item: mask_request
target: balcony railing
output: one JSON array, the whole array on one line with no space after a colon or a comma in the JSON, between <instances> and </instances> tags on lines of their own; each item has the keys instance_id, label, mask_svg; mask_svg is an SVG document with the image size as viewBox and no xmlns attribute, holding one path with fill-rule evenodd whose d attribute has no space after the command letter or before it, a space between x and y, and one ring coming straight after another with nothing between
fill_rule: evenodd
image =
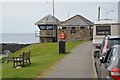
<instances>
[{"instance_id":1,"label":"balcony railing","mask_svg":"<svg viewBox=\"0 0 120 80\"><path fill-rule=\"evenodd\" d=\"M56 31L54 30L41 30L40 33L40 37L56 37Z\"/></svg>"}]
</instances>

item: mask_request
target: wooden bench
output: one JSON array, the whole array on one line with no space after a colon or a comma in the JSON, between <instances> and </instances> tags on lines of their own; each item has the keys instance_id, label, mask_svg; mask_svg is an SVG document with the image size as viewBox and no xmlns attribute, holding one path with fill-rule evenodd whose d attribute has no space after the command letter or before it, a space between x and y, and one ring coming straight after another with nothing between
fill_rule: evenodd
<instances>
[{"instance_id":1,"label":"wooden bench","mask_svg":"<svg viewBox=\"0 0 120 80\"><path fill-rule=\"evenodd\" d=\"M31 64L30 57L30 55L31 51L27 51L29 52L23 52L22 55L21 55L18 57L13 57L13 68L16 68L18 66L25 66L25 62L28 66L28 64Z\"/></svg>"}]
</instances>

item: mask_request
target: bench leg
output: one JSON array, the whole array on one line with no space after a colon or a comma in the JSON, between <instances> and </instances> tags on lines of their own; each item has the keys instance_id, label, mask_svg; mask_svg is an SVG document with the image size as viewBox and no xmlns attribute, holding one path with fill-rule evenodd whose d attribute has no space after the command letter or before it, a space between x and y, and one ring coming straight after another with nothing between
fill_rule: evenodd
<instances>
[{"instance_id":1,"label":"bench leg","mask_svg":"<svg viewBox=\"0 0 120 80\"><path fill-rule=\"evenodd\" d=\"M22 66L25 66L25 63L23 59L22 64L23 62Z\"/></svg>"},{"instance_id":2,"label":"bench leg","mask_svg":"<svg viewBox=\"0 0 120 80\"><path fill-rule=\"evenodd\" d=\"M13 68L15 68L15 62L13 60Z\"/></svg>"},{"instance_id":3,"label":"bench leg","mask_svg":"<svg viewBox=\"0 0 120 80\"><path fill-rule=\"evenodd\" d=\"M18 62L14 61L13 64L13 68L16 68L18 66Z\"/></svg>"},{"instance_id":4,"label":"bench leg","mask_svg":"<svg viewBox=\"0 0 120 80\"><path fill-rule=\"evenodd\" d=\"M31 64L30 58L28 59L30 64Z\"/></svg>"},{"instance_id":5,"label":"bench leg","mask_svg":"<svg viewBox=\"0 0 120 80\"><path fill-rule=\"evenodd\" d=\"M20 67L22 65L20 61Z\"/></svg>"},{"instance_id":6,"label":"bench leg","mask_svg":"<svg viewBox=\"0 0 120 80\"><path fill-rule=\"evenodd\" d=\"M26 63L29 64L27 60L26 58Z\"/></svg>"}]
</instances>

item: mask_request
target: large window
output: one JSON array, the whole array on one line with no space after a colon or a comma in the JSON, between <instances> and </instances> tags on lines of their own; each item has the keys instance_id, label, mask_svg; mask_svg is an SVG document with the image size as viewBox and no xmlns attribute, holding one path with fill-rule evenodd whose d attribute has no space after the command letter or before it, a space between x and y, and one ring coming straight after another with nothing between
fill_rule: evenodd
<instances>
[{"instance_id":1,"label":"large window","mask_svg":"<svg viewBox=\"0 0 120 80\"><path fill-rule=\"evenodd\" d=\"M46 27L44 26L38 26L40 30L46 30Z\"/></svg>"},{"instance_id":2,"label":"large window","mask_svg":"<svg viewBox=\"0 0 120 80\"><path fill-rule=\"evenodd\" d=\"M66 27L62 27L62 29L66 29Z\"/></svg>"},{"instance_id":3,"label":"large window","mask_svg":"<svg viewBox=\"0 0 120 80\"><path fill-rule=\"evenodd\" d=\"M46 26L47 30L53 30L53 26Z\"/></svg>"},{"instance_id":4,"label":"large window","mask_svg":"<svg viewBox=\"0 0 120 80\"><path fill-rule=\"evenodd\" d=\"M96 26L96 35L110 35L111 33L110 26Z\"/></svg>"},{"instance_id":5,"label":"large window","mask_svg":"<svg viewBox=\"0 0 120 80\"><path fill-rule=\"evenodd\" d=\"M39 26L40 30L53 30L53 26Z\"/></svg>"}]
</instances>

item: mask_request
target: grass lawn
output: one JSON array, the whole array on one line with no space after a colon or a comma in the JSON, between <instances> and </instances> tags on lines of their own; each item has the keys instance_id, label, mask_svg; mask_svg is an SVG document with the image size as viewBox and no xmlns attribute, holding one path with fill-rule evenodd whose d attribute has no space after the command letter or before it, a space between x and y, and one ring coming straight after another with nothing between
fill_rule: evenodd
<instances>
[{"instance_id":1,"label":"grass lawn","mask_svg":"<svg viewBox=\"0 0 120 80\"><path fill-rule=\"evenodd\" d=\"M0 57L0 80L1 80L2 76L2 59Z\"/></svg>"},{"instance_id":2,"label":"grass lawn","mask_svg":"<svg viewBox=\"0 0 120 80\"><path fill-rule=\"evenodd\" d=\"M10 79L13 80L13 78L15 78L14 80L19 80L16 78L26 78L25 80L28 78L35 78L40 75L44 72L48 70L50 70L48 69L61 59L65 57L65 55L68 55L66 54L59 54L58 43L41 43L37 44L33 44L24 48L20 50L15 53L14 52L14 56L20 55L23 51L27 51L31 50L31 63L33 63L25 67L19 68L18 69L12 68L12 62L7 63L3 63L2 66L2 74L3 80L5 80L6 78L10 78L8 79L10 80ZM85 41L79 41L77 42L67 42L66 45L67 52L70 52L75 46L84 42L87 42Z\"/></svg>"}]
</instances>

